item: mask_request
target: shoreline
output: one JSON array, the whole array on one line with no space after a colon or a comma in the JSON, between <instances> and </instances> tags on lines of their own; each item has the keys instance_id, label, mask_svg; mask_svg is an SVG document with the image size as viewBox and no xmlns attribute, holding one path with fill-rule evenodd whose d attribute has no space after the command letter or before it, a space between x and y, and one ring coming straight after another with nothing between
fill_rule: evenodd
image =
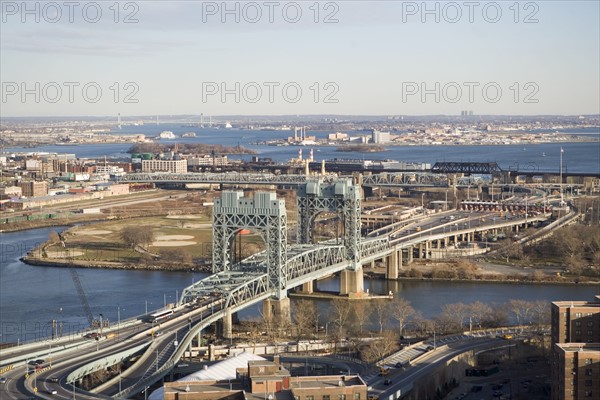
<instances>
[{"instance_id":1,"label":"shoreline","mask_svg":"<svg viewBox=\"0 0 600 400\"><path fill-rule=\"evenodd\" d=\"M129 270L152 271L175 272L191 272L195 273L200 272L205 272L210 273L210 271L201 267L191 267L182 265L175 268L168 268L163 266L155 265L122 264L120 263L104 261L92 262L83 262L79 260L72 260L72 262L55 259L43 259L36 257L29 257L27 255L18 259L25 264L33 266L47 267L66 268L106 269Z\"/></svg>"},{"instance_id":2,"label":"shoreline","mask_svg":"<svg viewBox=\"0 0 600 400\"><path fill-rule=\"evenodd\" d=\"M577 143L596 143L600 142L600 137L591 137L598 134L589 134L581 138L575 134L569 135L580 140L575 140L535 141L526 141L511 143L482 142L456 143L405 142L390 142L383 144L366 144L363 146L401 147L418 146L444 147L443 146L451 147L458 146L520 146L533 145L554 144ZM281 138L281 141L261 141L249 143L255 145L281 147L303 147L296 144L290 144ZM340 142L318 142L313 146L326 147L336 147L355 146L355 144ZM353 152L349 150L340 150L340 152ZM385 149L380 151L386 151Z\"/></svg>"},{"instance_id":3,"label":"shoreline","mask_svg":"<svg viewBox=\"0 0 600 400\"><path fill-rule=\"evenodd\" d=\"M182 266L178 268L169 268L158 265L149 265L123 264L112 262L84 262L76 260L69 262L62 260L43 259L35 257L29 257L26 255L18 260L28 265L44 267L71 268L106 269L173 272L190 272L195 273L199 272L212 273L210 268ZM600 281L591 281L577 282L573 281L535 280L525 279L521 280L513 279L491 279L487 278L479 279L443 278L424 278L402 277L392 280L388 280L384 278L384 274L380 273L366 272L364 278L383 281L434 281L467 283L516 284L549 285L574 286L578 285L595 286L600 286Z\"/></svg>"},{"instance_id":4,"label":"shoreline","mask_svg":"<svg viewBox=\"0 0 600 400\"><path fill-rule=\"evenodd\" d=\"M364 277L366 277L383 281L396 281L400 282L405 281L435 281L448 282L471 283L487 283L494 284L498 283L505 284L536 284L568 286L584 285L589 286L600 286L600 281L583 282L565 281L562 282L550 280L524 280L508 279L504 280L496 279L468 279L454 278L456 279L448 278L424 278L400 277L395 280L387 280L381 277L381 274L369 274Z\"/></svg>"}]
</instances>

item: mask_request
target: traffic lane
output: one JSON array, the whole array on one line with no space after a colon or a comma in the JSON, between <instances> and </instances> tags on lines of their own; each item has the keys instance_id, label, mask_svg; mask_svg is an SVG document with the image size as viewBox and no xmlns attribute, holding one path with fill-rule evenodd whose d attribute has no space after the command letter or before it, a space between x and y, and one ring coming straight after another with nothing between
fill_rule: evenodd
<instances>
[{"instance_id":1,"label":"traffic lane","mask_svg":"<svg viewBox=\"0 0 600 400\"><path fill-rule=\"evenodd\" d=\"M174 345L175 339L179 343L189 331L190 322L189 319L183 319L179 321L172 320L162 326L158 325L163 334L157 341L157 348L151 350L156 354L157 349L160 360L165 357L163 351L169 351L169 356L176 350ZM124 389L144 378L147 372L156 370L156 357L150 355L146 359L138 361L127 370L127 373L122 376L121 384L121 388ZM205 319L211 316L212 312L210 306L207 309L197 308L184 312L180 312L178 317L187 315L191 320L192 325ZM118 391L118 382L104 389L102 394L109 395L115 395ZM213 302L219 302L221 298L214 298ZM215 307L215 311L220 311L220 308ZM168 349L169 346L174 348ZM161 362L159 366L163 366Z\"/></svg>"},{"instance_id":2,"label":"traffic lane","mask_svg":"<svg viewBox=\"0 0 600 400\"><path fill-rule=\"evenodd\" d=\"M63 345L57 345L56 347L52 347L54 344L51 339L49 340L45 340L35 347L29 349L11 353L9 358L18 357L23 361L40 358L44 359L48 357L53 348L55 351L69 351L69 349L64 349L56 350ZM123 341L129 339L137 334L150 328L148 323L142 323L131 326L124 327L120 329L119 335L115 332L115 337L107 340L116 341ZM74 337L72 341L67 342L66 344L79 346L93 342L93 339L85 338L83 335ZM110 332L106 334L111 334L114 332ZM31 355L35 353L35 357Z\"/></svg>"},{"instance_id":3,"label":"traffic lane","mask_svg":"<svg viewBox=\"0 0 600 400\"><path fill-rule=\"evenodd\" d=\"M464 352L475 348L489 345L501 341L500 339L493 338L477 341L470 341L466 343L445 345L443 349L438 348L437 350L427 353L414 363L407 371L397 372L393 374L388 378L392 381L390 386L383 385L384 390L380 393L385 396L394 393L398 390L420 378L429 374L435 368L438 363L446 361L451 358ZM376 387L383 387L377 383Z\"/></svg>"},{"instance_id":4,"label":"traffic lane","mask_svg":"<svg viewBox=\"0 0 600 400\"><path fill-rule=\"evenodd\" d=\"M98 350L91 353L83 354L79 355L80 360L74 361L73 355L66 355L60 359L55 361L52 368L37 373L33 378L29 378L28 382L24 384L26 388L25 394L31 395L33 387L30 382L37 378L38 385L42 381L44 392L55 388L61 396L63 395L68 398L72 398L72 386L66 380L66 376L77 369L94 361L105 357L114 353L138 346L141 343L137 341L130 343L126 343L122 342L118 344L110 343L105 343L109 341L100 341L98 344ZM77 390L77 398L97 398L98 396L90 396ZM49 382L52 377L59 377L59 383Z\"/></svg>"},{"instance_id":5,"label":"traffic lane","mask_svg":"<svg viewBox=\"0 0 600 400\"><path fill-rule=\"evenodd\" d=\"M146 359L140 360L127 370L127 373L119 378L116 382L104 389L101 393L107 396L115 396L119 391L119 382L122 390L134 384L147 376L149 371L154 372L157 368L157 361L163 361L169 358L176 349L175 342L179 342L189 330L189 322L185 320L177 321L173 324L160 330L164 333L160 337L160 341L156 340L156 348L151 350L156 356L149 355ZM158 367L162 366L162 362L158 362Z\"/></svg>"},{"instance_id":6,"label":"traffic lane","mask_svg":"<svg viewBox=\"0 0 600 400\"><path fill-rule=\"evenodd\" d=\"M8 373L4 374L3 377L6 378L6 382L2 386L2 390L0 391L2 399L18 399L22 397L24 392L24 371L17 372L16 370L12 370L10 374Z\"/></svg>"},{"instance_id":7,"label":"traffic lane","mask_svg":"<svg viewBox=\"0 0 600 400\"><path fill-rule=\"evenodd\" d=\"M116 340L102 340L97 343L97 352L89 353L89 357L84 354L78 357L84 357L83 360L60 376L65 376L73 370L83 365L90 363L96 359L101 358L122 350L128 346L132 347L141 343L145 340L154 340L149 337L146 339L138 339L133 342L134 337L152 328L151 324L147 323L144 330L137 327L128 328L132 331L127 335L127 340L131 339L132 343L123 344L126 340L114 341ZM160 329L168 332L164 339L159 343L159 353L166 347L172 344L174 340L176 330L181 332L177 333L179 340L186 333L189 322L188 320L174 321L172 320ZM128 382L134 383L143 377L148 367L151 367L155 361L150 356L143 365L134 364L132 372L137 372L131 378L126 380L123 376L122 388L126 387L124 384ZM192 318L192 322L200 321L211 314L210 309L206 310L197 309L187 312L183 312L178 316L189 314ZM116 393L118 390L118 384L109 388ZM65 360L70 360L74 357L70 355ZM62 357L56 361L57 363L63 361ZM185 333L181 330L185 328ZM144 369L139 368L144 366Z\"/></svg>"}]
</instances>

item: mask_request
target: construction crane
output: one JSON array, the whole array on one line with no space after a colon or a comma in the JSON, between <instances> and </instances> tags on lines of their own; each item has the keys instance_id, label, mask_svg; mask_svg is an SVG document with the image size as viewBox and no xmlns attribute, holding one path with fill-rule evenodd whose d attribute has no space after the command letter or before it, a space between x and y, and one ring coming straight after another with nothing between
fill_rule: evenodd
<instances>
[{"instance_id":1,"label":"construction crane","mask_svg":"<svg viewBox=\"0 0 600 400\"><path fill-rule=\"evenodd\" d=\"M73 261L71 256L66 249L64 238L61 233L59 234L60 240L63 248L67 254L67 259L69 263L69 270L81 304L84 312L88 320L90 327L93 327L94 321L93 315L83 288L79 275L76 270L73 266Z\"/></svg>"},{"instance_id":2,"label":"construction crane","mask_svg":"<svg viewBox=\"0 0 600 400\"><path fill-rule=\"evenodd\" d=\"M90 327L93 326L93 315L92 313L84 291L78 274L76 270L71 265L70 270L71 276L77 291L79 298L80 302L87 317Z\"/></svg>"}]
</instances>

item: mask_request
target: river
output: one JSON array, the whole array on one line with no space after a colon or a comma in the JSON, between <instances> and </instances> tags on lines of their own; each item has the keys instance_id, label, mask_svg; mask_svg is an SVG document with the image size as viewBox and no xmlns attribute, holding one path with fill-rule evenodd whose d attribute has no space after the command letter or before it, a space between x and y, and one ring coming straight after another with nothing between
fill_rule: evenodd
<instances>
[{"instance_id":1,"label":"river","mask_svg":"<svg viewBox=\"0 0 600 400\"><path fill-rule=\"evenodd\" d=\"M600 169L600 135L597 130L565 131L564 133L584 134L594 142L555 143L487 146L480 145L432 146L387 146L385 151L372 153L349 152L337 152L335 146L273 146L252 144L258 142L277 139L284 139L294 133L289 131L271 131L182 127L176 124L162 124L160 125L147 125L140 127L126 126L120 131L110 132L117 134L145 134L149 137L154 137L164 130L170 130L179 136L175 139L159 141L173 146L177 143L196 143L219 144L229 146L241 145L257 152L258 157L270 158L277 162L285 162L298 156L298 151L302 148L304 158L308 157L309 150L313 148L315 161L337 158L350 159L391 159L400 161L434 163L438 161L496 162L504 169L527 171L559 171L561 148L563 149L563 167L565 172L587 172L598 173ZM71 146L49 145L36 148L7 148L4 152L41 152L74 153L80 158L129 158L126 152L132 144L87 144ZM198 136L191 138L181 138L181 134L188 131L195 131ZM307 132L320 138L326 138L329 131ZM230 158L251 159L251 155L234 156Z\"/></svg>"},{"instance_id":2,"label":"river","mask_svg":"<svg viewBox=\"0 0 600 400\"><path fill-rule=\"evenodd\" d=\"M0 342L20 342L50 335L50 320L63 321L63 334L79 331L87 326L86 318L69 270L65 268L29 266L18 259L40 243L46 240L51 230L60 230L64 228L43 228L32 230L0 234ZM96 269L77 269L93 315L98 319L100 313L112 322L144 314L147 306L149 311L163 307L165 303L172 303L183 288L207 275L198 273ZM459 302L468 303L478 300L492 305L506 302L510 299L541 300L591 300L594 295L600 294L600 286L585 285L513 284L469 282L417 281L387 281L365 279L365 286L372 293L398 293L409 301L428 318L438 314L442 304ZM337 276L320 281L318 285L321 290L336 290L340 284ZM241 319L258 316L261 305L256 305L239 313ZM327 302L319 301L319 312L324 320L327 310Z\"/></svg>"}]
</instances>

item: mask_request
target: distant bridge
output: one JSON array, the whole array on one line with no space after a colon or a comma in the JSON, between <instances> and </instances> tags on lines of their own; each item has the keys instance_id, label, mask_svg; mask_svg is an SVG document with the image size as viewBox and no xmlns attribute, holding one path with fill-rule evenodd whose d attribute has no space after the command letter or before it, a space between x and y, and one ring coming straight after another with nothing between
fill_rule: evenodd
<instances>
[{"instance_id":1,"label":"distant bridge","mask_svg":"<svg viewBox=\"0 0 600 400\"><path fill-rule=\"evenodd\" d=\"M153 173L131 173L121 176L115 177L114 181L118 183L194 183L236 185L267 185L298 186L316 178L311 176L296 174L284 174L235 172L215 173L179 173L155 172ZM448 186L447 177L441 174L435 174L427 172L407 172L405 173L383 173L363 176L362 186L403 186L407 187L436 186ZM326 182L331 182L348 179L348 176L340 177L335 174L329 174L318 178Z\"/></svg>"},{"instance_id":2,"label":"distant bridge","mask_svg":"<svg viewBox=\"0 0 600 400\"><path fill-rule=\"evenodd\" d=\"M476 174L488 174L499 173L503 171L496 162L436 162L430 172L444 174L453 173Z\"/></svg>"}]
</instances>

